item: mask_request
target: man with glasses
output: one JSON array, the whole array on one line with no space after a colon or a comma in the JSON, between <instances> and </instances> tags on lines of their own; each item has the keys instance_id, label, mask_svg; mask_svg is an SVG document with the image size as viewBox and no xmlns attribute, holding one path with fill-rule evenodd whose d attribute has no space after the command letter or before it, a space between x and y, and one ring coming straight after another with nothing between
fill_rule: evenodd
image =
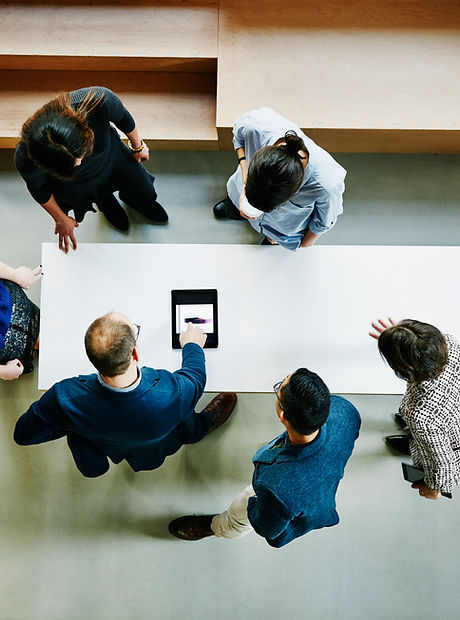
<instances>
[{"instance_id":1,"label":"man with glasses","mask_svg":"<svg viewBox=\"0 0 460 620\"><path fill-rule=\"evenodd\" d=\"M137 342L140 326L133 324L127 316L113 312L96 319L86 331L85 346L88 357L99 373L64 379L53 386L21 416L15 427L14 440L21 445L38 444L65 436L77 467L84 476L95 477L102 475L109 469L109 459L115 464L125 459L134 471L151 470L160 466L168 455L174 454L184 444L195 443L225 422L231 414L236 404L236 395L229 393L216 396L201 413L193 411L204 390L206 377L203 347L207 336L200 327L190 324L180 337L182 349L182 367L175 372L139 366L139 353Z\"/></svg>"},{"instance_id":2,"label":"man with glasses","mask_svg":"<svg viewBox=\"0 0 460 620\"><path fill-rule=\"evenodd\" d=\"M258 451L253 458L255 468L252 483L236 498L224 513L211 515L181 517L171 522L168 528L172 534L185 540L196 540L212 535L225 538L238 538L254 530L273 547L282 547L294 539L314 529L336 525L339 519L336 509L335 498L338 485L359 433L360 421L359 413L350 402L339 396L331 396L327 387L318 375L303 367L274 386L276 397L276 412L285 429L283 433Z\"/></svg>"}]
</instances>

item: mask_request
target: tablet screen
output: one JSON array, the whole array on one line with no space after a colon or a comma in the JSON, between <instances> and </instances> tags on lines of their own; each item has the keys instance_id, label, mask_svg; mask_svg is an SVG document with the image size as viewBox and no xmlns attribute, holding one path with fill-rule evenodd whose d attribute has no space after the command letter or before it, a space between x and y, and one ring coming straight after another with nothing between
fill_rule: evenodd
<instances>
[{"instance_id":1,"label":"tablet screen","mask_svg":"<svg viewBox=\"0 0 460 620\"><path fill-rule=\"evenodd\" d=\"M217 289L190 289L186 290L171 290L171 324L172 348L180 348L179 335L186 330L189 323L201 327L207 335L205 348L216 348L218 344L217 296Z\"/></svg>"},{"instance_id":2,"label":"tablet screen","mask_svg":"<svg viewBox=\"0 0 460 620\"><path fill-rule=\"evenodd\" d=\"M187 329L187 324L190 323L198 325L208 334L214 332L213 309L213 304L178 304L176 310L176 333L179 334Z\"/></svg>"}]
</instances>

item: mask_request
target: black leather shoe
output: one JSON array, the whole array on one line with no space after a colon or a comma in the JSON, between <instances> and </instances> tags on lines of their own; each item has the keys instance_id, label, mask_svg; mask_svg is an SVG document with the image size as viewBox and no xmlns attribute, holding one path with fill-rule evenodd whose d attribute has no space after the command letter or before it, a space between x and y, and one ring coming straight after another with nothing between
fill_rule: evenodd
<instances>
[{"instance_id":1,"label":"black leather shoe","mask_svg":"<svg viewBox=\"0 0 460 620\"><path fill-rule=\"evenodd\" d=\"M129 221L126 213L112 193L97 200L97 205L99 209L105 216L109 223L118 230L124 232L128 232L129 228Z\"/></svg>"},{"instance_id":2,"label":"black leather shoe","mask_svg":"<svg viewBox=\"0 0 460 620\"><path fill-rule=\"evenodd\" d=\"M129 206L137 210L148 219L153 222L158 223L164 223L168 222L168 217L167 213L163 207L156 200L151 207L147 207L143 204L141 208L137 209L124 194L120 191L119 196L120 200Z\"/></svg>"},{"instance_id":3,"label":"black leather shoe","mask_svg":"<svg viewBox=\"0 0 460 620\"><path fill-rule=\"evenodd\" d=\"M214 535L210 527L212 519L215 515L204 515L198 516L188 515L186 516L180 517L170 522L168 528L170 533L175 536L184 540L195 541L210 536Z\"/></svg>"},{"instance_id":4,"label":"black leather shoe","mask_svg":"<svg viewBox=\"0 0 460 620\"><path fill-rule=\"evenodd\" d=\"M404 419L399 413L395 413L393 417L398 428L401 430L407 431L408 427Z\"/></svg>"},{"instance_id":5,"label":"black leather shoe","mask_svg":"<svg viewBox=\"0 0 460 620\"><path fill-rule=\"evenodd\" d=\"M399 452L406 455L410 455L409 443L410 435L393 435L385 437L385 441L390 447Z\"/></svg>"},{"instance_id":6,"label":"black leather shoe","mask_svg":"<svg viewBox=\"0 0 460 620\"><path fill-rule=\"evenodd\" d=\"M237 395L234 393L220 393L209 403L201 413L205 412L211 415L212 419L212 424L208 431L208 434L226 422L234 410L237 400Z\"/></svg>"},{"instance_id":7,"label":"black leather shoe","mask_svg":"<svg viewBox=\"0 0 460 620\"><path fill-rule=\"evenodd\" d=\"M214 205L213 210L215 217L218 219L244 220L239 211L228 198L227 198Z\"/></svg>"}]
</instances>

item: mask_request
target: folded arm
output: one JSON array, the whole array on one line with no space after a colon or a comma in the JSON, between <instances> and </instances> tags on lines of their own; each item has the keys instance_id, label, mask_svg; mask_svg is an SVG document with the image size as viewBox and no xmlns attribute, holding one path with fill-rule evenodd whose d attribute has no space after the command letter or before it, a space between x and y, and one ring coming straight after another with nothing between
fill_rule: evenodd
<instances>
[{"instance_id":1,"label":"folded arm","mask_svg":"<svg viewBox=\"0 0 460 620\"><path fill-rule=\"evenodd\" d=\"M269 542L277 537L284 531L291 521L290 513L286 505L269 489L263 486L257 485L257 495L249 498L248 505L248 517L255 531Z\"/></svg>"}]
</instances>

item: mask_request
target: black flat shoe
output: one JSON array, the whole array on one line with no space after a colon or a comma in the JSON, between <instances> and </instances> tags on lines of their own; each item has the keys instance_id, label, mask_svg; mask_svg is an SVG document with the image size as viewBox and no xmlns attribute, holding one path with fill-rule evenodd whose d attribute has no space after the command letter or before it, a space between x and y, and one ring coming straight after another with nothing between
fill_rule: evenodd
<instances>
[{"instance_id":1,"label":"black flat shoe","mask_svg":"<svg viewBox=\"0 0 460 620\"><path fill-rule=\"evenodd\" d=\"M150 212L144 211L142 212L145 217L151 221L157 223L167 223L169 218L167 213L163 207L156 200Z\"/></svg>"},{"instance_id":2,"label":"black flat shoe","mask_svg":"<svg viewBox=\"0 0 460 620\"><path fill-rule=\"evenodd\" d=\"M118 230L122 232L128 232L129 228L129 221L126 213L117 200L113 195L108 195L97 200L97 205L99 209L104 215L110 224Z\"/></svg>"},{"instance_id":3,"label":"black flat shoe","mask_svg":"<svg viewBox=\"0 0 460 620\"><path fill-rule=\"evenodd\" d=\"M385 440L388 445L395 450L403 454L411 456L410 455L409 443L410 435L393 435L385 437Z\"/></svg>"},{"instance_id":4,"label":"black flat shoe","mask_svg":"<svg viewBox=\"0 0 460 620\"><path fill-rule=\"evenodd\" d=\"M121 191L118 196L122 202L141 213L147 219L153 222L158 223L167 223L169 218L167 213L160 203L155 201L152 206L141 205L138 207L127 198Z\"/></svg>"},{"instance_id":5,"label":"black flat shoe","mask_svg":"<svg viewBox=\"0 0 460 620\"><path fill-rule=\"evenodd\" d=\"M214 205L213 210L215 217L218 219L244 220L239 211L228 198L227 198Z\"/></svg>"}]
</instances>

